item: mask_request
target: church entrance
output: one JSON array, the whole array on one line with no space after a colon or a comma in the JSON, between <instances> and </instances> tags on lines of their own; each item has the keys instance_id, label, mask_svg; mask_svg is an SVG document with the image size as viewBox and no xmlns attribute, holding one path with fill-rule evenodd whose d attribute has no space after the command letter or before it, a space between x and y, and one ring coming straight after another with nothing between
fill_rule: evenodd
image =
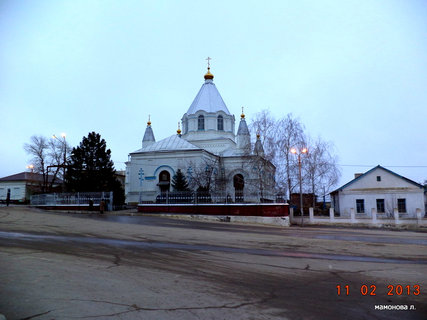
<instances>
[{"instance_id":1,"label":"church entrance","mask_svg":"<svg viewBox=\"0 0 427 320\"><path fill-rule=\"evenodd\" d=\"M170 190L170 174L168 171L164 170L165 171L160 172L159 177L159 181L158 185L162 195Z\"/></svg>"},{"instance_id":2,"label":"church entrance","mask_svg":"<svg viewBox=\"0 0 427 320\"><path fill-rule=\"evenodd\" d=\"M233 181L235 190L235 201L236 203L241 202L239 203L244 202L244 178L241 174L237 174L233 177Z\"/></svg>"}]
</instances>

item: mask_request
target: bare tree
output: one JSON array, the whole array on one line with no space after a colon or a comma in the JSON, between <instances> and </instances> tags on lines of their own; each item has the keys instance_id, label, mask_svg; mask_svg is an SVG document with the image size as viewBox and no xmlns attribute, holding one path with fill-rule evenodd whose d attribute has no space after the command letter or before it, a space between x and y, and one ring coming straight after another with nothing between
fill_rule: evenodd
<instances>
[{"instance_id":1,"label":"bare tree","mask_svg":"<svg viewBox=\"0 0 427 320\"><path fill-rule=\"evenodd\" d=\"M271 163L261 155L254 154L247 156L247 160L245 162L245 167L248 167L255 179L249 179L247 184L251 185L258 190L261 202L267 199L271 199L273 195L265 191L268 190L273 190L275 185L275 167L271 165Z\"/></svg>"},{"instance_id":2,"label":"bare tree","mask_svg":"<svg viewBox=\"0 0 427 320\"><path fill-rule=\"evenodd\" d=\"M264 110L255 115L255 119L250 126L252 133L259 133L265 152L265 158L269 160L275 165L276 189L280 192L288 194L289 198L294 191L299 182L298 175L298 159L295 155L291 154L291 149L294 148L301 150L307 146L309 150L309 154L300 155L305 173L303 181L305 188L312 191L312 193L320 192L327 193L338 181L340 174L337 164L336 156L334 156L332 143L327 143L319 139L311 144L304 131L304 127L300 120L289 114L277 121L268 111Z\"/></svg>"},{"instance_id":3,"label":"bare tree","mask_svg":"<svg viewBox=\"0 0 427 320\"><path fill-rule=\"evenodd\" d=\"M251 136L254 137L259 134L262 145L264 149L264 158L274 163L276 157L277 147L277 122L268 110L263 110L256 114L254 119L250 126Z\"/></svg>"},{"instance_id":4,"label":"bare tree","mask_svg":"<svg viewBox=\"0 0 427 320\"><path fill-rule=\"evenodd\" d=\"M189 184L191 189L203 192L209 192L213 186L214 188L219 174L219 157L211 158L205 157L199 162L189 161L188 167L192 169L188 171L189 175Z\"/></svg>"},{"instance_id":5,"label":"bare tree","mask_svg":"<svg viewBox=\"0 0 427 320\"><path fill-rule=\"evenodd\" d=\"M308 141L307 145L308 149L308 152L304 160L305 165L304 167L306 186L313 195L313 207L315 207L316 198L315 194L322 194L324 195L330 192L332 188L338 181L341 174L337 164L337 158L333 154L334 147L332 143L323 141L319 136L316 141Z\"/></svg>"},{"instance_id":6,"label":"bare tree","mask_svg":"<svg viewBox=\"0 0 427 320\"><path fill-rule=\"evenodd\" d=\"M34 172L42 175L41 191L45 193L48 185L47 166L47 160L49 152L49 148L48 143L46 138L42 136L37 136L35 135L30 138L30 143L24 144L24 149L28 154L32 156L31 162L32 162Z\"/></svg>"},{"instance_id":7,"label":"bare tree","mask_svg":"<svg viewBox=\"0 0 427 320\"><path fill-rule=\"evenodd\" d=\"M277 134L276 139L277 155L276 166L284 180L281 181L287 188L289 198L298 182L298 163L296 157L290 153L292 148L298 148L302 149L305 145L304 125L296 118L294 118L292 114L287 114L285 118L280 119L277 123Z\"/></svg>"},{"instance_id":8,"label":"bare tree","mask_svg":"<svg viewBox=\"0 0 427 320\"><path fill-rule=\"evenodd\" d=\"M65 167L64 159L68 151L69 154L70 149L66 142L55 139L49 139L43 136L34 135L30 139L30 143L24 143L24 150L32 157L31 160L33 166L33 171L41 175L42 179L40 186L41 192L49 192L58 176L63 179L63 175L60 170L60 169Z\"/></svg>"},{"instance_id":9,"label":"bare tree","mask_svg":"<svg viewBox=\"0 0 427 320\"><path fill-rule=\"evenodd\" d=\"M304 137L302 124L290 114L281 119L277 120L272 116L268 110L263 110L255 115L255 120L251 123L250 127L252 131L252 137L259 133L264 150L264 157L272 162L276 168L275 175L276 189L281 193L290 195L297 182L294 178L296 173L297 163L294 158L290 153L291 148L301 145L301 141Z\"/></svg>"}]
</instances>

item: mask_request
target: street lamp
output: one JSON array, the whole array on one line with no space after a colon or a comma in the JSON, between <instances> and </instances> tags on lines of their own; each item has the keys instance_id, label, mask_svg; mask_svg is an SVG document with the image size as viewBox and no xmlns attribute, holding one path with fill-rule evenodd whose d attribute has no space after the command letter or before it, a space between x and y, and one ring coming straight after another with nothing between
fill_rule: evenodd
<instances>
[{"instance_id":1,"label":"street lamp","mask_svg":"<svg viewBox=\"0 0 427 320\"><path fill-rule=\"evenodd\" d=\"M289 151L293 154L294 154L298 155L298 159L299 175L300 195L300 203L301 221L301 226L303 226L303 207L302 188L302 181L301 166L302 168L301 161L301 154L306 154L308 151L308 149L304 147L303 149L298 150L295 148L293 148Z\"/></svg>"},{"instance_id":2,"label":"street lamp","mask_svg":"<svg viewBox=\"0 0 427 320\"><path fill-rule=\"evenodd\" d=\"M62 136L63 140L62 142L54 133L52 137L57 140L60 141L64 148L63 155L63 179L64 189L63 193L65 190L65 183L66 165L66 152L67 148L66 143L66 135L65 133L61 133L61 138Z\"/></svg>"}]
</instances>

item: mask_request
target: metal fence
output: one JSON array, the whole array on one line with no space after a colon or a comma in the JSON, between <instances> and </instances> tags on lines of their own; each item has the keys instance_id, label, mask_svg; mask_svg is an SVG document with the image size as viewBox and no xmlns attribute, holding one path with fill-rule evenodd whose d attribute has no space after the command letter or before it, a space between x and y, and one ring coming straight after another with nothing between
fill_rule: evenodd
<instances>
[{"instance_id":1,"label":"metal fence","mask_svg":"<svg viewBox=\"0 0 427 320\"><path fill-rule=\"evenodd\" d=\"M208 192L195 192L191 191L185 192L169 192L161 193L156 196L155 203L164 204L193 204L216 203L220 204L237 203L267 203L284 202L281 196L274 194L269 194L257 192L250 193L248 192L229 194L230 193ZM140 195L140 203L152 203L152 201L144 201L142 195Z\"/></svg>"},{"instance_id":2,"label":"metal fence","mask_svg":"<svg viewBox=\"0 0 427 320\"><path fill-rule=\"evenodd\" d=\"M36 206L65 206L69 205L74 206L79 206L88 205L91 203L94 205L99 205L101 201L105 202L107 210L112 210L113 206L113 192L78 192L76 193L58 193L44 194L32 195L30 200L30 204Z\"/></svg>"}]
</instances>

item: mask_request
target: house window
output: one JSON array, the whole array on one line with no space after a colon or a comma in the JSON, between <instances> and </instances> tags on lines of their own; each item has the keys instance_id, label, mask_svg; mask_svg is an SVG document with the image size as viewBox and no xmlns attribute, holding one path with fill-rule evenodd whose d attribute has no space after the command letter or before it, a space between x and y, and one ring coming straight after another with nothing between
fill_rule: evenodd
<instances>
[{"instance_id":1,"label":"house window","mask_svg":"<svg viewBox=\"0 0 427 320\"><path fill-rule=\"evenodd\" d=\"M400 198L402 199L397 199L398 212L401 213L406 213L406 199L404 198Z\"/></svg>"},{"instance_id":2,"label":"house window","mask_svg":"<svg viewBox=\"0 0 427 320\"><path fill-rule=\"evenodd\" d=\"M223 131L224 129L223 120L223 116L221 115L219 115L217 119L217 130L219 131Z\"/></svg>"},{"instance_id":3,"label":"house window","mask_svg":"<svg viewBox=\"0 0 427 320\"><path fill-rule=\"evenodd\" d=\"M204 116L202 115L201 114L198 118L198 130L205 130Z\"/></svg>"},{"instance_id":4,"label":"house window","mask_svg":"<svg viewBox=\"0 0 427 320\"><path fill-rule=\"evenodd\" d=\"M376 179L377 177L377 181L381 181L381 176L377 176Z\"/></svg>"},{"instance_id":5,"label":"house window","mask_svg":"<svg viewBox=\"0 0 427 320\"><path fill-rule=\"evenodd\" d=\"M376 199L377 212L380 213L384 213L385 211L384 199Z\"/></svg>"},{"instance_id":6,"label":"house window","mask_svg":"<svg viewBox=\"0 0 427 320\"><path fill-rule=\"evenodd\" d=\"M359 213L365 213L364 203L364 199L356 199L356 212Z\"/></svg>"}]
</instances>

